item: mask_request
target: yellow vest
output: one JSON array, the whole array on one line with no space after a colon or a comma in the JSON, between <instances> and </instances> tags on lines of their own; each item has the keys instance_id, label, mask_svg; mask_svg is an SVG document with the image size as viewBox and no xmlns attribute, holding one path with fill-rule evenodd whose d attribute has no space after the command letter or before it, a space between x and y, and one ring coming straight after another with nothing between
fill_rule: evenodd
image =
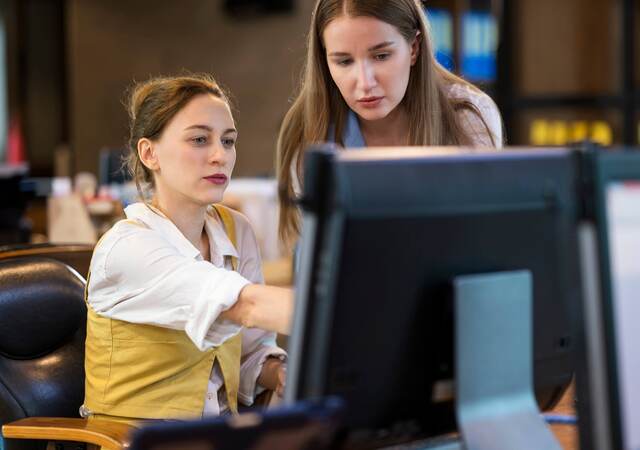
<instances>
[{"instance_id":1,"label":"yellow vest","mask_svg":"<svg viewBox=\"0 0 640 450\"><path fill-rule=\"evenodd\" d=\"M224 342L221 346L201 352L183 331L142 324L136 324L100 316L87 305L88 311L85 353L85 396L84 407L97 416L117 416L123 418L154 419L187 418L201 417L208 383L214 362L218 360L223 376L229 407L236 414L239 383L242 338L240 334ZM235 226L230 211L219 205L213 205L222 220L229 239L236 247ZM232 258L233 270L237 269L237 258Z\"/></svg>"}]
</instances>

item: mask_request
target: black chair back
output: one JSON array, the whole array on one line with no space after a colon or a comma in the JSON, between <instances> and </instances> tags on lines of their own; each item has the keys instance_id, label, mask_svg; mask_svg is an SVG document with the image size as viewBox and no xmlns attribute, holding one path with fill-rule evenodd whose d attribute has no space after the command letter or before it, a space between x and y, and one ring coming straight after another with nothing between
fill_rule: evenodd
<instances>
[{"instance_id":1,"label":"black chair back","mask_svg":"<svg viewBox=\"0 0 640 450\"><path fill-rule=\"evenodd\" d=\"M68 265L80 273L83 277L87 276L93 251L93 245L87 244L61 244L41 243L39 244L20 244L0 246L0 260L13 259L21 257L39 257L52 259L60 261Z\"/></svg>"},{"instance_id":2,"label":"black chair back","mask_svg":"<svg viewBox=\"0 0 640 450\"><path fill-rule=\"evenodd\" d=\"M84 349L86 330L86 306L84 300L84 279L74 270L62 262L41 258L18 258L14 260L0 261L0 424L31 416L78 417L78 410L84 399Z\"/></svg>"}]
</instances>

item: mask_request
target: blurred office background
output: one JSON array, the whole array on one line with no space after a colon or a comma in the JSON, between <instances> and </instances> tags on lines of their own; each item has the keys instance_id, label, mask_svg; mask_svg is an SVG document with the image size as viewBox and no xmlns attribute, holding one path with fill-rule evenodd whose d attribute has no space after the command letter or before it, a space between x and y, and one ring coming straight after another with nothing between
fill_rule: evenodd
<instances>
[{"instance_id":1,"label":"blurred office background","mask_svg":"<svg viewBox=\"0 0 640 450\"><path fill-rule=\"evenodd\" d=\"M12 204L5 194L3 202L15 212L25 200L26 214L20 215L21 234L0 237L0 241L51 240L52 215L65 218L82 206L49 205L51 197L78 193L96 235L86 235L89 242L122 212L116 205L128 202L132 193L99 188L122 180L112 175L127 136L127 119L123 104L125 90L136 80L183 72L212 72L232 93L239 133L236 191L233 183L229 202L247 210L259 229L267 259L279 257L275 236L275 203L274 165L277 131L298 83L305 50L305 38L314 1L310 0L199 0L167 1L138 0L118 1L88 0L0 0L0 154L3 179L20 180ZM507 145L562 145L588 139L606 146L621 144L636 147L640 136L640 73L637 52L640 42L640 0L425 0L438 58L442 64L480 86L495 99L503 115ZM63 232L56 240L69 240ZM75 228L71 236L83 234Z\"/></svg>"}]
</instances>

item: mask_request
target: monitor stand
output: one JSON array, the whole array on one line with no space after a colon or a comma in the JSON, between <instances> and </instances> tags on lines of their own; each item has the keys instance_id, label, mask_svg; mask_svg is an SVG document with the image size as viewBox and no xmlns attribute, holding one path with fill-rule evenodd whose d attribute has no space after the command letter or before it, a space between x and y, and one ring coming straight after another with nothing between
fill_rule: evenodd
<instances>
[{"instance_id":1,"label":"monitor stand","mask_svg":"<svg viewBox=\"0 0 640 450\"><path fill-rule=\"evenodd\" d=\"M561 450L560 446L542 418L533 394L533 374L532 279L529 271L515 271L456 277L453 281L455 304L455 342L456 410L458 427L462 441L457 447L467 450ZM439 450L456 448L450 445L433 447Z\"/></svg>"}]
</instances>

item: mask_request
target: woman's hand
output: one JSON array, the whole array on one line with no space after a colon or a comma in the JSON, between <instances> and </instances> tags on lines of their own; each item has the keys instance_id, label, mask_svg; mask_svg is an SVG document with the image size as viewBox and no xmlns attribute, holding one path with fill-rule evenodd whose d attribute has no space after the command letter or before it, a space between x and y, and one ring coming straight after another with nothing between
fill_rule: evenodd
<instances>
[{"instance_id":1,"label":"woman's hand","mask_svg":"<svg viewBox=\"0 0 640 450\"><path fill-rule=\"evenodd\" d=\"M281 363L277 371L278 383L275 390L276 394L280 397L283 397L286 383L286 373L287 368L286 363Z\"/></svg>"},{"instance_id":2,"label":"woman's hand","mask_svg":"<svg viewBox=\"0 0 640 450\"><path fill-rule=\"evenodd\" d=\"M265 330L289 335L291 325L294 303L294 291L290 289L256 284L249 284L241 290L236 303L230 308L222 313L220 317L240 324L247 327L256 327Z\"/></svg>"},{"instance_id":3,"label":"woman's hand","mask_svg":"<svg viewBox=\"0 0 640 450\"><path fill-rule=\"evenodd\" d=\"M286 363L277 358L267 358L263 365L261 372L258 378L258 384L270 390L274 390L279 397L283 397L286 380Z\"/></svg>"}]
</instances>

